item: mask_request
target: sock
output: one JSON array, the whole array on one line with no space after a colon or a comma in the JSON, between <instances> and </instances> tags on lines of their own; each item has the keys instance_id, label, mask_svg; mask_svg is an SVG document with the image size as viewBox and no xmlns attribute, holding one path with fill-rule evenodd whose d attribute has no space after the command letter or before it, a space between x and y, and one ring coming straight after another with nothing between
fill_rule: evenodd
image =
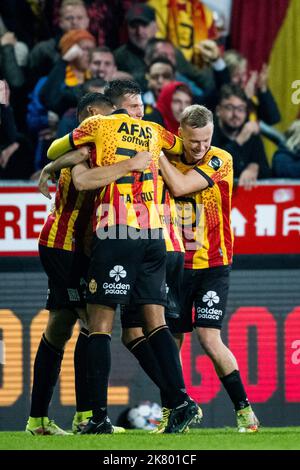
<instances>
[{"instance_id":1,"label":"sock","mask_svg":"<svg viewBox=\"0 0 300 470\"><path fill-rule=\"evenodd\" d=\"M140 337L135 339L126 345L127 349L136 357L139 363L144 371L148 376L159 388L161 390L162 406L168 407L167 398L162 390L167 390L167 385L164 378L159 364L150 345L145 336Z\"/></svg>"},{"instance_id":2,"label":"sock","mask_svg":"<svg viewBox=\"0 0 300 470\"><path fill-rule=\"evenodd\" d=\"M82 412L91 410L88 387L87 378L87 360L88 338L88 330L81 328L80 333L77 340L74 353L74 360L75 382L76 406L76 412Z\"/></svg>"},{"instance_id":3,"label":"sock","mask_svg":"<svg viewBox=\"0 0 300 470\"><path fill-rule=\"evenodd\" d=\"M237 411L246 407L249 406L249 402L246 393L240 376L240 372L237 370L235 370L229 374L225 376L220 378L220 379L230 398L234 405L235 410Z\"/></svg>"},{"instance_id":4,"label":"sock","mask_svg":"<svg viewBox=\"0 0 300 470\"><path fill-rule=\"evenodd\" d=\"M172 408L172 404L169 403L168 395L169 394L165 391L160 390L161 406L165 408Z\"/></svg>"},{"instance_id":5,"label":"sock","mask_svg":"<svg viewBox=\"0 0 300 470\"><path fill-rule=\"evenodd\" d=\"M108 383L111 364L111 355L110 346L111 338L109 334L101 334L93 333L88 337L87 366L87 377L90 400L91 407L93 411L93 421L96 422L102 421L107 414L107 401Z\"/></svg>"},{"instance_id":6,"label":"sock","mask_svg":"<svg viewBox=\"0 0 300 470\"><path fill-rule=\"evenodd\" d=\"M168 327L165 325L156 328L149 333L147 338L156 358L161 367L162 372L168 387L166 391L170 408L174 408L183 402L188 396L186 393L178 349Z\"/></svg>"},{"instance_id":7,"label":"sock","mask_svg":"<svg viewBox=\"0 0 300 470\"><path fill-rule=\"evenodd\" d=\"M34 418L41 417L48 417L48 408L53 394L54 388L57 382L59 376L63 354L63 350L58 350L48 342L44 335L43 335L36 354L34 365L34 374L32 391L30 416Z\"/></svg>"}]
</instances>

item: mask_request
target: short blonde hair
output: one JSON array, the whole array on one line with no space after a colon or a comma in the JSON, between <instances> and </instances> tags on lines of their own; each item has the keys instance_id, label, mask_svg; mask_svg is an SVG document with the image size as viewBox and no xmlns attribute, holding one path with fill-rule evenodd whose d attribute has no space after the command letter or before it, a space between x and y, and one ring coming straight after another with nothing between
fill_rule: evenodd
<instances>
[{"instance_id":1,"label":"short blonde hair","mask_svg":"<svg viewBox=\"0 0 300 470\"><path fill-rule=\"evenodd\" d=\"M194 128L200 128L204 127L208 124L213 122L213 113L209 109L204 106L195 104L189 106L185 108L181 115L180 123L180 127L188 126Z\"/></svg>"}]
</instances>

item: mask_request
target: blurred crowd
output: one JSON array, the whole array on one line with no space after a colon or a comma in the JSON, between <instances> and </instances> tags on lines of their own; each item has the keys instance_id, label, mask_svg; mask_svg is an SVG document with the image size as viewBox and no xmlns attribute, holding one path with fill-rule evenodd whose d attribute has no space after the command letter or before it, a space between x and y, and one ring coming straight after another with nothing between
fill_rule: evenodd
<instances>
[{"instance_id":1,"label":"blurred crowd","mask_svg":"<svg viewBox=\"0 0 300 470\"><path fill-rule=\"evenodd\" d=\"M249 70L246 57L230 47L224 19L197 0L178 1L172 2L153 0L143 3L127 0L11 0L0 2L0 110L1 114L0 153L0 179L36 179L46 162L47 149L54 139L71 131L77 124L76 108L79 98L88 91L103 91L106 83L113 79L122 78L137 80L142 89L146 120L157 122L174 133L178 132L179 116L186 107L193 103L203 104L212 110L215 116L215 127L212 144L231 152L233 157L235 177L240 185L251 188L259 178L279 177L300 178L300 121L294 121L283 135L272 126L280 122L280 111L268 86L268 65L264 65L261 70ZM264 147L263 136L275 142L278 147L269 165Z\"/></svg>"}]
</instances>

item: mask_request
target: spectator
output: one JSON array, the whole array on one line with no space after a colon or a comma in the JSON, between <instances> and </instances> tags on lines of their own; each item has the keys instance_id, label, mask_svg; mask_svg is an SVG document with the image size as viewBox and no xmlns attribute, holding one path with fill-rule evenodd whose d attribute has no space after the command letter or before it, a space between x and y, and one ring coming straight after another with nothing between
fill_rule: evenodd
<instances>
[{"instance_id":1,"label":"spectator","mask_svg":"<svg viewBox=\"0 0 300 470\"><path fill-rule=\"evenodd\" d=\"M285 135L286 138L285 143L279 145L278 149L275 153L273 157L272 167L273 171L273 176L281 178L300 178L300 120L295 120L286 132Z\"/></svg>"},{"instance_id":2,"label":"spectator","mask_svg":"<svg viewBox=\"0 0 300 470\"><path fill-rule=\"evenodd\" d=\"M64 34L60 41L59 46L61 51L62 59L54 67L40 93L40 99L44 106L49 110L53 111L61 116L65 111L71 107L76 107L78 100L80 89L77 87L82 84L87 79L91 77L88 71L89 61L89 50L95 46L95 39L87 30L71 30Z\"/></svg>"},{"instance_id":3,"label":"spectator","mask_svg":"<svg viewBox=\"0 0 300 470\"><path fill-rule=\"evenodd\" d=\"M155 10L149 6L144 4L136 4L129 9L126 17L128 25L128 34L129 38L128 42L115 51L116 62L119 69L132 73L134 77L140 84L145 91L147 85L145 79L146 68L145 55L145 51L148 41L154 38L157 30ZM184 74L187 78L195 82L197 86L206 90L213 87L213 77L210 68L200 69L187 61L182 53L179 49L175 49L176 55L176 66L179 72ZM210 56L210 62L216 61L219 57L218 55L220 51L214 42L213 53L210 48L207 57Z\"/></svg>"},{"instance_id":4,"label":"spectator","mask_svg":"<svg viewBox=\"0 0 300 470\"><path fill-rule=\"evenodd\" d=\"M179 122L181 114L187 106L192 105L192 95L190 90L187 85L182 82L178 82L174 81L164 86L160 94L155 108L152 114L148 115L145 115L145 119L159 123L172 133L178 135Z\"/></svg>"},{"instance_id":5,"label":"spectator","mask_svg":"<svg viewBox=\"0 0 300 470\"><path fill-rule=\"evenodd\" d=\"M100 78L106 81L110 81L114 79L117 72L117 68L114 56L112 51L106 45L101 47L96 47L90 51L90 59L89 68L92 78Z\"/></svg>"},{"instance_id":6,"label":"spectator","mask_svg":"<svg viewBox=\"0 0 300 470\"><path fill-rule=\"evenodd\" d=\"M29 142L23 135L18 132L15 122L13 110L9 103L9 88L4 81L0 81L0 104L0 111L1 119L0 124L1 128L0 137L0 179L28 179L33 171L32 150Z\"/></svg>"},{"instance_id":7,"label":"spectator","mask_svg":"<svg viewBox=\"0 0 300 470\"><path fill-rule=\"evenodd\" d=\"M127 43L118 48L115 52L116 62L119 69L133 74L133 76L143 87L144 90L146 87L145 79L146 65L144 61L144 53L148 40L155 36L157 29L155 19L155 11L146 5L139 5L138 10L134 7L128 10L126 18L128 26L128 33L129 39Z\"/></svg>"},{"instance_id":8,"label":"spectator","mask_svg":"<svg viewBox=\"0 0 300 470\"><path fill-rule=\"evenodd\" d=\"M131 0L83 0L89 19L90 19L89 30L95 38L98 45L101 46L107 45L111 48L114 49L120 45L119 39L124 20L125 12L130 6ZM47 17L51 17L54 26L58 26L59 16L59 8L63 0L44 0Z\"/></svg>"},{"instance_id":9,"label":"spectator","mask_svg":"<svg viewBox=\"0 0 300 470\"><path fill-rule=\"evenodd\" d=\"M7 30L1 37L0 42L0 77L6 80L10 88L11 97L10 99L10 103L14 110L16 123L18 128L23 131L26 127L24 116L26 111L27 84L26 73L26 68L28 56L28 48L25 43L18 41L14 33Z\"/></svg>"},{"instance_id":10,"label":"spectator","mask_svg":"<svg viewBox=\"0 0 300 470\"><path fill-rule=\"evenodd\" d=\"M5 25L5 32L9 31L14 33L18 39L24 43L29 47L32 47L35 36L36 24L36 18L29 4L30 2L26 0L11 0L7 1L0 1L0 17Z\"/></svg>"},{"instance_id":11,"label":"spectator","mask_svg":"<svg viewBox=\"0 0 300 470\"><path fill-rule=\"evenodd\" d=\"M148 83L148 90L143 96L143 100L145 107L145 114L150 114L155 106L163 86L175 80L175 70L174 66L167 58L163 57L158 57L149 64L148 70L146 76Z\"/></svg>"},{"instance_id":12,"label":"spectator","mask_svg":"<svg viewBox=\"0 0 300 470\"><path fill-rule=\"evenodd\" d=\"M183 74L176 70L176 52L175 48L169 40L153 38L148 41L145 51L145 62L149 69L149 66L155 59L163 57L167 58L173 65L175 69L175 80L184 82L189 86L194 96L203 96L203 90L196 85L195 82L189 79Z\"/></svg>"},{"instance_id":13,"label":"spectator","mask_svg":"<svg viewBox=\"0 0 300 470\"><path fill-rule=\"evenodd\" d=\"M96 47L90 51L90 60L89 69L93 78L101 78L106 81L110 81L117 69L114 56L111 50L108 47L104 46L102 47Z\"/></svg>"},{"instance_id":14,"label":"spectator","mask_svg":"<svg viewBox=\"0 0 300 470\"><path fill-rule=\"evenodd\" d=\"M67 134L73 130L73 129L79 125L77 114L77 108L71 108L66 111L60 120L58 126L56 137L58 138L63 136ZM103 79L99 78L94 78L84 82L82 86L80 86L80 97L84 96L87 93L103 93L106 83Z\"/></svg>"},{"instance_id":15,"label":"spectator","mask_svg":"<svg viewBox=\"0 0 300 470\"><path fill-rule=\"evenodd\" d=\"M104 90L106 85L106 81L101 78L92 78L90 79L85 81L82 86L81 89L81 96L82 96L87 93L104 93Z\"/></svg>"},{"instance_id":16,"label":"spectator","mask_svg":"<svg viewBox=\"0 0 300 470\"><path fill-rule=\"evenodd\" d=\"M259 134L259 127L257 122L248 120L249 109L248 104L248 99L244 91L236 85L224 85L221 90L219 103L216 110L216 120L212 142L213 145L228 151L233 157L234 178L238 178L239 185L245 186L246 189L250 189L256 184L257 178L265 178L270 176L270 170L268 166L263 144Z\"/></svg>"},{"instance_id":17,"label":"spectator","mask_svg":"<svg viewBox=\"0 0 300 470\"><path fill-rule=\"evenodd\" d=\"M25 76L23 68L27 65L28 52L28 48L25 43L19 42L16 37L14 33L7 31L2 35L0 40L1 50L1 55L0 59L1 67L1 72L3 76L7 81L10 87L17 89L21 88L25 83Z\"/></svg>"},{"instance_id":18,"label":"spectator","mask_svg":"<svg viewBox=\"0 0 300 470\"><path fill-rule=\"evenodd\" d=\"M268 68L266 64L264 64L260 72L254 71L248 72L248 63L246 58L238 52L234 50L227 50L224 55L224 59L228 67L231 79L231 83L238 85L243 88L250 102L250 111L253 115L253 119L256 119L262 121L271 126L278 123L280 120L280 114L274 98L268 86Z\"/></svg>"},{"instance_id":19,"label":"spectator","mask_svg":"<svg viewBox=\"0 0 300 470\"><path fill-rule=\"evenodd\" d=\"M175 70L175 80L186 83L189 87L194 97L194 101L198 104L204 105L213 111L214 111L218 100L218 91L221 87L223 85L230 82L230 78L229 71L224 60L221 58L219 49L213 41L206 41L204 45L205 52L204 56L208 64L212 58L210 71L207 69L211 74L211 85L202 89L193 81L189 79L183 74ZM145 53L145 60L148 65L157 57L165 57L169 59L176 69L176 50L171 42L167 40L153 38L148 42Z\"/></svg>"},{"instance_id":20,"label":"spectator","mask_svg":"<svg viewBox=\"0 0 300 470\"><path fill-rule=\"evenodd\" d=\"M60 59L60 52L58 46L60 40L63 34L73 29L80 29L87 30L89 25L89 20L86 9L83 2L80 0L66 0L62 2L59 13L59 32L55 37L37 44L31 51L29 59L29 65L33 81L37 81L39 77L48 75L57 61Z\"/></svg>"},{"instance_id":21,"label":"spectator","mask_svg":"<svg viewBox=\"0 0 300 470\"><path fill-rule=\"evenodd\" d=\"M47 152L48 148L55 137L59 116L55 113L46 109L40 101L40 92L44 85L47 79L47 77L40 78L32 92L29 96L29 101L27 111L27 125L30 132L31 139L34 144L35 149L34 156L34 167L35 171L39 171L47 162Z\"/></svg>"}]
</instances>

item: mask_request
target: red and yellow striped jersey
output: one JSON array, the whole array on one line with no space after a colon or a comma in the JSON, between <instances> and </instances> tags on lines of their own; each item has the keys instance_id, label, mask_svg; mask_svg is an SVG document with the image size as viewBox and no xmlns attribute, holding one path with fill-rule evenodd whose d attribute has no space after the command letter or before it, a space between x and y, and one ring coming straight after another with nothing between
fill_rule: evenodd
<instances>
[{"instance_id":1,"label":"red and yellow striped jersey","mask_svg":"<svg viewBox=\"0 0 300 470\"><path fill-rule=\"evenodd\" d=\"M202 160L195 166L186 162L183 155L169 158L171 162L184 174L193 169L198 172L208 181L209 185L206 189L176 199L179 216L182 226L182 232L185 249L185 268L200 269L231 264L233 248L233 236L230 222L233 179L233 168L231 155L227 152L216 147L211 147Z\"/></svg>"},{"instance_id":2,"label":"red and yellow striped jersey","mask_svg":"<svg viewBox=\"0 0 300 470\"><path fill-rule=\"evenodd\" d=\"M75 251L84 250L93 209L94 197L95 195L93 191L78 192L75 188L72 179L70 167L60 171L61 172L55 197L55 203L42 229L39 239L39 244L52 248L57 248L69 251Z\"/></svg>"},{"instance_id":3,"label":"red and yellow striped jersey","mask_svg":"<svg viewBox=\"0 0 300 470\"><path fill-rule=\"evenodd\" d=\"M164 181L159 171L158 186L158 196L159 210L160 218L163 230L163 234L166 246L166 251L185 252L184 247L182 239L179 231L178 224L178 218L176 206L174 198L170 193L164 182Z\"/></svg>"},{"instance_id":4,"label":"red and yellow striped jersey","mask_svg":"<svg viewBox=\"0 0 300 470\"><path fill-rule=\"evenodd\" d=\"M97 229L120 224L140 229L153 229L162 227L158 209L158 160L162 148L175 155L183 150L181 140L155 123L134 119L123 113L115 113L109 116L94 116L85 120L81 125L70 134L70 140L76 147L92 142L96 145L96 153L95 166L102 166L110 165L132 157L138 152L147 150L153 155L152 161L148 169L142 173L132 172L104 188L100 189L96 198Z\"/></svg>"}]
</instances>

